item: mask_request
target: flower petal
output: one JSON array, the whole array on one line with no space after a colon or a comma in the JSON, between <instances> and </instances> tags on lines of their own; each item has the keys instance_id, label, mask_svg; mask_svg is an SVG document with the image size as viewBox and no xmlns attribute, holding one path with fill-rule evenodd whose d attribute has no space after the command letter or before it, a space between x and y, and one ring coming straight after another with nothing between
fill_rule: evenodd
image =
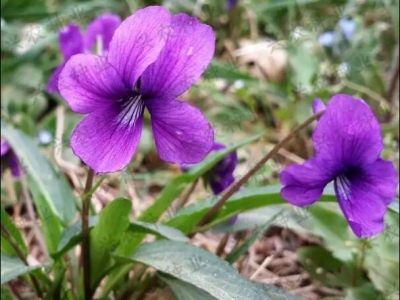
<instances>
[{"instance_id":1,"label":"flower petal","mask_svg":"<svg viewBox=\"0 0 400 300\"><path fill-rule=\"evenodd\" d=\"M383 143L381 135L379 123L369 106L364 102L347 95L340 94L331 98L325 111L319 120L313 135L314 146L316 153L316 157L335 161L339 164L350 166L358 166L371 163L378 159L383 147Z\"/></svg>"},{"instance_id":2,"label":"flower petal","mask_svg":"<svg viewBox=\"0 0 400 300\"><path fill-rule=\"evenodd\" d=\"M289 166L280 173L280 180L283 187L281 191L281 196L287 201L293 205L302 207L310 205L319 199L322 194L325 187L328 183L334 179L334 169L324 166L324 162L319 161L314 158L307 161L303 165L295 164Z\"/></svg>"},{"instance_id":3,"label":"flower petal","mask_svg":"<svg viewBox=\"0 0 400 300\"><path fill-rule=\"evenodd\" d=\"M109 46L108 60L117 70L127 87L134 88L137 80L146 68L156 60L165 44L166 41L162 34L170 29L171 17L168 11L164 8L160 6L151 6L140 10L133 15L124 20L115 32Z\"/></svg>"},{"instance_id":4,"label":"flower petal","mask_svg":"<svg viewBox=\"0 0 400 300\"><path fill-rule=\"evenodd\" d=\"M58 66L52 74L47 85L47 91L50 93L59 93L58 84L60 75L65 66L65 63L62 63L62 64Z\"/></svg>"},{"instance_id":5,"label":"flower petal","mask_svg":"<svg viewBox=\"0 0 400 300\"><path fill-rule=\"evenodd\" d=\"M393 163L380 159L375 162L364 167L356 174L352 176L340 176L335 179L335 189L339 204L351 228L356 235L361 238L370 237L384 230L384 217L388 206L395 197L398 183L398 178L396 170Z\"/></svg>"},{"instance_id":6,"label":"flower petal","mask_svg":"<svg viewBox=\"0 0 400 300\"><path fill-rule=\"evenodd\" d=\"M66 100L73 111L77 113L89 113L101 106L108 105L110 102L118 100L128 96L129 92L125 87L121 79L115 69L107 62L106 58L90 54L78 54L71 58L67 63L60 75L58 88L62 97Z\"/></svg>"},{"instance_id":7,"label":"flower petal","mask_svg":"<svg viewBox=\"0 0 400 300\"><path fill-rule=\"evenodd\" d=\"M101 107L88 115L76 127L71 138L71 147L75 155L81 158L83 162L91 168L97 173L102 173L113 172L121 170L130 162L135 152L140 140L143 122L143 111L144 107L142 102L137 102L129 105L121 106L121 103L114 103L107 106Z\"/></svg>"},{"instance_id":8,"label":"flower petal","mask_svg":"<svg viewBox=\"0 0 400 300\"><path fill-rule=\"evenodd\" d=\"M1 156L5 155L10 149L10 147L8 143L5 139L1 139L1 149L0 147Z\"/></svg>"},{"instance_id":9,"label":"flower petal","mask_svg":"<svg viewBox=\"0 0 400 300\"><path fill-rule=\"evenodd\" d=\"M8 162L9 164L10 169L12 174L15 178L19 178L22 174L22 173L19 162L18 158L14 152L12 151L9 156Z\"/></svg>"},{"instance_id":10,"label":"flower petal","mask_svg":"<svg viewBox=\"0 0 400 300\"><path fill-rule=\"evenodd\" d=\"M160 158L169 163L188 164L193 164L202 161L211 149L214 139L213 129L208 121L199 109L183 101L162 99L157 99L153 100L145 100L146 107L150 110L152 127L156 146Z\"/></svg>"},{"instance_id":11,"label":"flower petal","mask_svg":"<svg viewBox=\"0 0 400 300\"><path fill-rule=\"evenodd\" d=\"M322 100L319 98L317 98L313 101L312 105L313 113L315 114L326 109L326 107Z\"/></svg>"},{"instance_id":12,"label":"flower petal","mask_svg":"<svg viewBox=\"0 0 400 300\"><path fill-rule=\"evenodd\" d=\"M161 97L171 99L179 96L192 86L200 77L211 61L215 50L215 36L211 27L201 23L196 19L184 14L178 14L172 18L172 31L168 36L167 44L165 46L156 62L149 67L143 74L141 78L141 93L145 95L150 95L154 97Z\"/></svg>"},{"instance_id":13,"label":"flower petal","mask_svg":"<svg viewBox=\"0 0 400 300\"><path fill-rule=\"evenodd\" d=\"M210 181L209 179L210 186L212 190L215 195L219 195L222 192L228 187L235 181L233 176L230 172L230 174L226 174L225 176L211 176Z\"/></svg>"},{"instance_id":14,"label":"flower petal","mask_svg":"<svg viewBox=\"0 0 400 300\"><path fill-rule=\"evenodd\" d=\"M109 13L105 13L94 20L88 25L84 39L84 46L85 50L90 51L97 42L97 37L100 36L102 40L102 49L103 53L108 52L110 42L113 35L115 31L121 23L121 20L119 16L114 14Z\"/></svg>"},{"instance_id":15,"label":"flower petal","mask_svg":"<svg viewBox=\"0 0 400 300\"><path fill-rule=\"evenodd\" d=\"M64 57L64 60L67 61L71 57L76 54L84 52L84 48L83 37L81 33L78 25L74 24L69 24L59 32L59 41L60 47Z\"/></svg>"}]
</instances>

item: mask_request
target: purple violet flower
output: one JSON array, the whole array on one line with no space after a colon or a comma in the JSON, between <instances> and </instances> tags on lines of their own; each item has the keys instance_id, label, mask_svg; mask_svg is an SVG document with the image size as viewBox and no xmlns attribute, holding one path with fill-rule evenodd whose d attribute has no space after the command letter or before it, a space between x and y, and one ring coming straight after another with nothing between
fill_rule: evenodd
<instances>
[{"instance_id":1,"label":"purple violet flower","mask_svg":"<svg viewBox=\"0 0 400 300\"><path fill-rule=\"evenodd\" d=\"M314 100L312 104L313 113L315 114L321 111L326 109L326 107L322 100L318 98Z\"/></svg>"},{"instance_id":2,"label":"purple violet flower","mask_svg":"<svg viewBox=\"0 0 400 300\"><path fill-rule=\"evenodd\" d=\"M74 153L97 173L115 172L124 168L131 160L139 143L142 131L144 110L146 107L150 113L155 144L160 158L169 163L188 164L198 163L209 153L214 140L213 129L199 109L176 99L193 85L200 77L212 59L215 48L215 36L212 28L185 14L170 15L166 9L160 6L152 6L140 10L122 22L112 37L106 58L91 54L76 54L68 61L60 76L59 86L60 93L74 112L87 115L76 127L71 138L71 147Z\"/></svg>"},{"instance_id":3,"label":"purple violet flower","mask_svg":"<svg viewBox=\"0 0 400 300\"><path fill-rule=\"evenodd\" d=\"M233 173L236 167L237 163L237 155L236 150L228 154L209 171L209 180L210 186L214 194L217 195L223 191L230 185L234 182L234 178ZM221 150L227 148L222 144L218 143L214 143L212 150L217 150L215 151Z\"/></svg>"},{"instance_id":4,"label":"purple violet flower","mask_svg":"<svg viewBox=\"0 0 400 300\"><path fill-rule=\"evenodd\" d=\"M325 113L320 117L313 135L313 139L315 150L315 157L308 160L302 165L296 164L287 167L281 174L281 182L283 186L281 193L282 197L295 206L304 207L316 202L322 194L325 187L329 182L334 181L334 186L339 205L355 235L361 238L372 236L383 231L384 227L384 216L388 206L395 197L398 183L397 173L393 163L380 158L383 145L379 124L372 111L366 103L347 95L340 94L332 97L327 106Z\"/></svg>"},{"instance_id":5,"label":"purple violet flower","mask_svg":"<svg viewBox=\"0 0 400 300\"><path fill-rule=\"evenodd\" d=\"M2 163L4 162L6 165L6 167L9 167L13 176L18 179L22 174L19 162L17 157L14 152L9 145L4 139L1 139L1 153ZM2 169L3 171L3 167L2 165Z\"/></svg>"},{"instance_id":6,"label":"purple violet flower","mask_svg":"<svg viewBox=\"0 0 400 300\"><path fill-rule=\"evenodd\" d=\"M335 43L336 39L336 37L335 32L331 31L329 31L321 34L318 39L319 44L325 47L330 47Z\"/></svg>"},{"instance_id":7,"label":"purple violet flower","mask_svg":"<svg viewBox=\"0 0 400 300\"><path fill-rule=\"evenodd\" d=\"M226 3L226 10L230 10L234 8L236 5L238 1L239 0L227 0Z\"/></svg>"},{"instance_id":8,"label":"purple violet flower","mask_svg":"<svg viewBox=\"0 0 400 300\"><path fill-rule=\"evenodd\" d=\"M75 54L91 52L93 47L97 42L97 37L101 37L101 42L103 55L107 54L111 39L115 31L121 22L119 16L110 13L106 13L93 20L88 26L85 35L82 35L78 25L74 24L69 24L59 32L59 42L62 53L64 57L64 62L58 66L51 76L47 88L48 92L53 93L59 93L58 86L58 82L60 74L68 60Z\"/></svg>"}]
</instances>

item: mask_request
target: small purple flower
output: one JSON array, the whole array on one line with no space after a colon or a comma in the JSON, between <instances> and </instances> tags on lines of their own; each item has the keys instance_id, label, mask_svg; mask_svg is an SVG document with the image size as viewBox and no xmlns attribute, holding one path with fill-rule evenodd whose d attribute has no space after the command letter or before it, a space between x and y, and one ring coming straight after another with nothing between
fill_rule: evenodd
<instances>
[{"instance_id":1,"label":"small purple flower","mask_svg":"<svg viewBox=\"0 0 400 300\"><path fill-rule=\"evenodd\" d=\"M58 66L51 76L46 89L51 93L55 92L59 94L58 82L60 74L66 63L73 55L81 53L91 52L94 45L96 45L97 37L101 37L103 54L106 55L112 37L115 31L121 22L119 16L112 14L106 13L93 20L88 26L85 35L82 35L78 25L74 24L69 24L59 32L59 42L62 53L64 57L64 62Z\"/></svg>"},{"instance_id":2,"label":"small purple flower","mask_svg":"<svg viewBox=\"0 0 400 300\"><path fill-rule=\"evenodd\" d=\"M19 178L20 177L22 172L21 171L20 165L17 157L14 152L9 145L4 139L1 139L1 148L2 168L3 171L3 163L5 163L7 168L8 167L9 167L13 176L17 178Z\"/></svg>"},{"instance_id":3,"label":"small purple flower","mask_svg":"<svg viewBox=\"0 0 400 300\"><path fill-rule=\"evenodd\" d=\"M76 127L71 138L71 147L74 153L97 173L115 172L124 168L131 160L139 143L141 135L145 107L150 113L154 139L160 158L169 163L188 164L198 163L209 153L214 140L213 129L200 110L176 98L190 88L200 77L212 59L215 48L215 37L212 28L185 14L171 16L165 8L158 6L152 6L140 10L122 22L111 39L107 57L102 57L91 54L77 54L70 59L61 73L59 84L60 93L74 112L87 115Z\"/></svg>"},{"instance_id":4,"label":"small purple flower","mask_svg":"<svg viewBox=\"0 0 400 300\"><path fill-rule=\"evenodd\" d=\"M326 107L322 100L318 98L314 100L312 104L313 113L315 114L321 111L326 109Z\"/></svg>"},{"instance_id":5,"label":"small purple flower","mask_svg":"<svg viewBox=\"0 0 400 300\"><path fill-rule=\"evenodd\" d=\"M233 9L237 4L238 0L227 0L226 3L226 9L229 10Z\"/></svg>"},{"instance_id":6,"label":"small purple flower","mask_svg":"<svg viewBox=\"0 0 400 300\"><path fill-rule=\"evenodd\" d=\"M365 102L347 95L339 94L331 98L324 113L319 120L313 135L315 151L315 157L308 160L302 165L295 164L288 167L281 173L281 182L283 186L281 193L282 197L292 204L301 207L307 206L318 200L322 194L325 187L329 182L334 181L335 193L342 211L355 235L361 238L372 236L383 231L384 227L384 216L388 206L395 197L398 183L397 173L393 163L380 158L383 145L379 124L371 109Z\"/></svg>"},{"instance_id":7,"label":"small purple flower","mask_svg":"<svg viewBox=\"0 0 400 300\"><path fill-rule=\"evenodd\" d=\"M236 167L237 163L237 154L235 150L227 155L210 170L209 175L209 180L210 186L214 194L217 195L223 191L230 185L234 182L234 178L233 173ZM221 150L227 148L222 144L218 143L214 143L212 150L217 150L215 151Z\"/></svg>"}]
</instances>

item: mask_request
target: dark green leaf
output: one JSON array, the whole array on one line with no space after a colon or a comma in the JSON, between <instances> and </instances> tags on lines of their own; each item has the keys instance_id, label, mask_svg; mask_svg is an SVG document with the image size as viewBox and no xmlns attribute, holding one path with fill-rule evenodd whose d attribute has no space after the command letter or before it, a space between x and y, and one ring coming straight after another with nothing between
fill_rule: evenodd
<instances>
[{"instance_id":1,"label":"dark green leaf","mask_svg":"<svg viewBox=\"0 0 400 300\"><path fill-rule=\"evenodd\" d=\"M132 207L132 202L125 199L115 199L106 205L104 209L101 212L98 222L90 232L90 251L91 263L92 285L98 282L104 270L109 269L111 262L111 258L110 254L117 246L123 234L129 227L129 217Z\"/></svg>"},{"instance_id":2,"label":"dark green leaf","mask_svg":"<svg viewBox=\"0 0 400 300\"><path fill-rule=\"evenodd\" d=\"M176 300L219 300L212 296L203 290L199 289L192 285L178 279L169 276L163 275L158 275L170 288L173 292L177 298Z\"/></svg>"},{"instance_id":3,"label":"dark green leaf","mask_svg":"<svg viewBox=\"0 0 400 300\"><path fill-rule=\"evenodd\" d=\"M34 266L26 266L19 258L10 256L3 254L1 254L1 284L3 284L13 279L30 272L41 267L40 265Z\"/></svg>"},{"instance_id":4,"label":"dark green leaf","mask_svg":"<svg viewBox=\"0 0 400 300\"><path fill-rule=\"evenodd\" d=\"M242 299L263 300L268 299L264 290L259 286L243 277L232 267L226 262L206 250L187 244L180 243L169 241L155 241L157 242L142 244L131 257L132 262L139 262L153 267L160 271L168 274L193 285L220 300L244 300ZM119 257L122 261L128 258Z\"/></svg>"},{"instance_id":5,"label":"dark green leaf","mask_svg":"<svg viewBox=\"0 0 400 300\"><path fill-rule=\"evenodd\" d=\"M24 240L19 230L14 224L9 216L2 206L1 208L1 223L10 234L14 241L19 247L22 251L25 256L28 254L28 250ZM6 254L9 255L16 255L16 254L13 248L10 244L7 239L4 238L2 233L1 238L1 252Z\"/></svg>"}]
</instances>

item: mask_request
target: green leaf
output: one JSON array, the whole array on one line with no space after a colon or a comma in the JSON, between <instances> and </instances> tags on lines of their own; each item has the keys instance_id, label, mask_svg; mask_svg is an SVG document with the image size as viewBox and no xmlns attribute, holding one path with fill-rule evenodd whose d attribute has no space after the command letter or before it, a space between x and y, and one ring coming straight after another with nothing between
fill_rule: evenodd
<instances>
[{"instance_id":1,"label":"green leaf","mask_svg":"<svg viewBox=\"0 0 400 300\"><path fill-rule=\"evenodd\" d=\"M69 227L63 232L62 236L57 248L57 251L51 254L52 258L56 260L57 259L68 251L72 248L77 245L81 242L81 233L82 225L81 221L77 221ZM94 216L89 218L89 228L91 228L95 226L98 222L98 216Z\"/></svg>"},{"instance_id":2,"label":"green leaf","mask_svg":"<svg viewBox=\"0 0 400 300\"><path fill-rule=\"evenodd\" d=\"M242 244L235 248L227 255L226 260L228 263L232 264L238 260L251 246L258 238L263 235L265 231L269 228L274 220L280 212L280 211L277 213L261 227L253 232Z\"/></svg>"},{"instance_id":3,"label":"green leaf","mask_svg":"<svg viewBox=\"0 0 400 300\"><path fill-rule=\"evenodd\" d=\"M5 300L12 300L14 299L10 291L4 287L2 285L1 288L1 292L0 299Z\"/></svg>"},{"instance_id":4,"label":"green leaf","mask_svg":"<svg viewBox=\"0 0 400 300\"><path fill-rule=\"evenodd\" d=\"M178 279L168 276L162 275L158 275L161 279L163 281L167 284L175 295L177 299L175 300L219 300L212 296L203 290L199 289L192 285Z\"/></svg>"},{"instance_id":5,"label":"green leaf","mask_svg":"<svg viewBox=\"0 0 400 300\"><path fill-rule=\"evenodd\" d=\"M257 140L265 134L259 134L241 143L231 146L222 151L215 152L207 156L204 161L189 169L189 171L180 175L171 181L162 191L154 202L138 219L139 221L146 222L156 223L161 216L171 205L176 198L180 195L187 185L194 181L203 175L208 171L224 157L229 153L241 147ZM131 254L141 243L145 236L144 234L138 233L126 232L121 242L116 251L117 254L126 256ZM126 265L126 267L116 271L110 275L103 290L103 291L107 292L112 289L112 286L125 274L129 271L130 267ZM180 227L180 232L187 233L184 229Z\"/></svg>"},{"instance_id":6,"label":"green leaf","mask_svg":"<svg viewBox=\"0 0 400 300\"><path fill-rule=\"evenodd\" d=\"M361 272L357 272L357 266L352 263L345 263L335 258L330 251L318 246L306 246L308 247L303 247L297 250L298 257L302 265L313 278L323 283L325 286L350 288L356 283L360 285L365 282Z\"/></svg>"},{"instance_id":7,"label":"green leaf","mask_svg":"<svg viewBox=\"0 0 400 300\"><path fill-rule=\"evenodd\" d=\"M370 300L385 299L389 300L392 299L396 299L394 298L383 298L381 294L376 289L372 284L368 283L365 284L356 288L352 288L347 290L347 294L345 300Z\"/></svg>"},{"instance_id":8,"label":"green leaf","mask_svg":"<svg viewBox=\"0 0 400 300\"><path fill-rule=\"evenodd\" d=\"M189 171L180 175L172 180L162 191L153 204L145 211L142 214L138 219L139 221L156 223L161 216L170 206L176 198L180 195L187 185L194 181L203 175L229 153L262 137L264 135L257 135L241 143L228 147L222 151L215 152L206 157L204 161L189 169ZM144 235L128 235L120 245L115 253L122 255L130 255L140 244L144 237Z\"/></svg>"},{"instance_id":9,"label":"green leaf","mask_svg":"<svg viewBox=\"0 0 400 300\"><path fill-rule=\"evenodd\" d=\"M2 253L1 256L1 284L7 283L9 281L13 279L37 269L41 267L40 265L34 266L26 266L19 258L11 256L6 255Z\"/></svg>"},{"instance_id":10,"label":"green leaf","mask_svg":"<svg viewBox=\"0 0 400 300\"><path fill-rule=\"evenodd\" d=\"M158 241L141 245L131 257L129 261L142 263L153 267L159 271L166 273L183 281L191 284L220 300L241 300L245 299L260 300L266 300L265 291L259 286L243 277L232 267L226 262L206 250L187 244L180 243L169 241ZM122 260L129 260L125 257L118 257Z\"/></svg>"},{"instance_id":11,"label":"green leaf","mask_svg":"<svg viewBox=\"0 0 400 300\"><path fill-rule=\"evenodd\" d=\"M32 196L32 198L38 213L38 215L42 223L42 229L47 247L50 254L56 251L59 242L61 238L63 227L59 218L51 208L49 203L45 197L41 192L30 176L28 176L28 183Z\"/></svg>"},{"instance_id":12,"label":"green leaf","mask_svg":"<svg viewBox=\"0 0 400 300\"><path fill-rule=\"evenodd\" d=\"M252 76L245 74L238 69L234 64L228 64L221 61L217 60L214 59L209 66L203 76L204 80L220 78L232 81L239 80L255 80Z\"/></svg>"},{"instance_id":13,"label":"green leaf","mask_svg":"<svg viewBox=\"0 0 400 300\"><path fill-rule=\"evenodd\" d=\"M38 148L31 138L30 138L20 131L2 122L1 127L2 136L5 138L17 155L22 165L37 185L46 202L48 207L61 221L65 226L73 219L77 212L74 199L74 196L67 182L63 176L55 171L53 167L45 157L40 152Z\"/></svg>"},{"instance_id":14,"label":"green leaf","mask_svg":"<svg viewBox=\"0 0 400 300\"><path fill-rule=\"evenodd\" d=\"M99 220L90 233L90 251L91 263L92 287L95 288L95 284L100 280L103 273L111 264L111 257L110 253L116 248L124 232L128 229L129 223L129 217L132 207L132 202L125 199L115 199L105 206L100 215Z\"/></svg>"},{"instance_id":15,"label":"green leaf","mask_svg":"<svg viewBox=\"0 0 400 300\"><path fill-rule=\"evenodd\" d=\"M10 234L25 256L27 256L28 252L28 249L24 240L18 228L15 226L10 217L3 207L1 207L1 222L2 226L4 226ZM13 255L15 256L16 254L10 243L8 241L2 234L1 237L1 252L6 254L9 255Z\"/></svg>"},{"instance_id":16,"label":"green leaf","mask_svg":"<svg viewBox=\"0 0 400 300\"><path fill-rule=\"evenodd\" d=\"M287 202L281 198L280 194L281 186L279 185L272 185L258 188L246 188L238 192L231 197L219 211L213 219L214 223L219 223L215 220L224 220L226 216L248 211L267 206L281 204L287 204ZM189 233L200 220L209 210L214 204L217 198L190 205L182 209L172 218L168 219L165 223L167 225L178 229L185 233ZM321 198L326 201L333 201L335 198L331 195L325 195Z\"/></svg>"},{"instance_id":17,"label":"green leaf","mask_svg":"<svg viewBox=\"0 0 400 300\"><path fill-rule=\"evenodd\" d=\"M155 224L137 221L131 221L127 230L133 234L153 234L159 237L176 241L181 242L188 242L189 240L183 233L178 230L174 228L159 224ZM77 221L65 230L62 236L61 240L59 244L56 252L52 254L53 259L57 259L68 251L72 248L77 245L81 242L81 221ZM98 216L93 216L89 218L89 228L94 227L98 222Z\"/></svg>"}]
</instances>

